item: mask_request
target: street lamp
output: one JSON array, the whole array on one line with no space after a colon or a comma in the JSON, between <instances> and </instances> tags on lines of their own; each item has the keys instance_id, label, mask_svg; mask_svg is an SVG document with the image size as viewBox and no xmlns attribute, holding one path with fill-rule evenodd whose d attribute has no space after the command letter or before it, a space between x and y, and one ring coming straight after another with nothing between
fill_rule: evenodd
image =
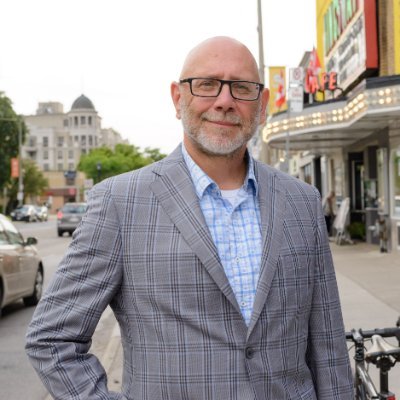
<instances>
[{"instance_id":1,"label":"street lamp","mask_svg":"<svg viewBox=\"0 0 400 400\"><path fill-rule=\"evenodd\" d=\"M101 176L102 165L101 162L97 162L97 166L96 164L97 170L97 181L100 182Z\"/></svg>"}]
</instances>

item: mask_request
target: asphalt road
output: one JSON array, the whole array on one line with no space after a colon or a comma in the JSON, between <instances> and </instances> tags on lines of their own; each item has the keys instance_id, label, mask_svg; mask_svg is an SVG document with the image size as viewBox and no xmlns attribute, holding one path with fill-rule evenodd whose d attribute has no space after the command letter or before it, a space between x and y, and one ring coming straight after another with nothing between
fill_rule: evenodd
<instances>
[{"instance_id":1,"label":"asphalt road","mask_svg":"<svg viewBox=\"0 0 400 400\"><path fill-rule=\"evenodd\" d=\"M34 307L25 308L21 300L3 309L3 316L0 320L0 399L17 400L27 399L32 400L41 400L45 398L47 393L29 362L24 351L26 329L32 317ZM45 272L45 279L44 283L46 287L71 240L67 235L61 238L57 236L55 219L44 222L29 223L21 222L14 223L25 238L32 236L38 239L37 247L43 260Z\"/></svg>"}]
</instances>

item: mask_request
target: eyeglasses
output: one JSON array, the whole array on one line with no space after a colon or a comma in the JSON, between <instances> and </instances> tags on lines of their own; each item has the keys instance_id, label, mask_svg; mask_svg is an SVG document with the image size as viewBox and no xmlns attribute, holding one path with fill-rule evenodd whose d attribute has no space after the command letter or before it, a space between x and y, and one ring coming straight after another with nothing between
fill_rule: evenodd
<instances>
[{"instance_id":1,"label":"eyeglasses","mask_svg":"<svg viewBox=\"0 0 400 400\"><path fill-rule=\"evenodd\" d=\"M178 81L181 83L189 83L192 96L205 97L218 97L224 84L228 84L229 86L231 96L235 99L247 101L254 101L258 99L260 94L264 87L264 85L260 83L242 80L224 80L212 78L189 78Z\"/></svg>"}]
</instances>

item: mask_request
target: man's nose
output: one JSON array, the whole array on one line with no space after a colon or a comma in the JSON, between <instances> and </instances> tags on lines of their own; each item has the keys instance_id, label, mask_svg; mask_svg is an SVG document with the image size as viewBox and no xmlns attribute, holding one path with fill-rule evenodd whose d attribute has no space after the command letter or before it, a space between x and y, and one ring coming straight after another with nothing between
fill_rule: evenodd
<instances>
[{"instance_id":1,"label":"man's nose","mask_svg":"<svg viewBox=\"0 0 400 400\"><path fill-rule=\"evenodd\" d=\"M231 94L229 84L225 82L222 86L220 94L217 97L214 104L217 108L218 107L225 109L231 109L235 101Z\"/></svg>"}]
</instances>

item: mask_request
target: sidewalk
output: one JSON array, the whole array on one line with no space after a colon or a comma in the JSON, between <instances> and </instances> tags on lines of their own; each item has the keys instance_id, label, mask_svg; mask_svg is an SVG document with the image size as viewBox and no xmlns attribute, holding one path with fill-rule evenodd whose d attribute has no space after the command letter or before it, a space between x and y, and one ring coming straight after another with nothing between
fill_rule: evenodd
<instances>
[{"instance_id":1,"label":"sidewalk","mask_svg":"<svg viewBox=\"0 0 400 400\"><path fill-rule=\"evenodd\" d=\"M332 242L331 246L338 282L346 331L356 328L369 329L394 326L397 319L400 314L400 256L395 253L379 253L379 247L362 243L351 245L337 245ZM109 389L115 391L120 391L122 372L122 350L118 327L115 322L110 339L101 359L109 378ZM396 366L389 374L390 389L400 394L400 366ZM376 382L378 383L375 367L371 366L370 371ZM351 360L354 352L350 353Z\"/></svg>"}]
</instances>

